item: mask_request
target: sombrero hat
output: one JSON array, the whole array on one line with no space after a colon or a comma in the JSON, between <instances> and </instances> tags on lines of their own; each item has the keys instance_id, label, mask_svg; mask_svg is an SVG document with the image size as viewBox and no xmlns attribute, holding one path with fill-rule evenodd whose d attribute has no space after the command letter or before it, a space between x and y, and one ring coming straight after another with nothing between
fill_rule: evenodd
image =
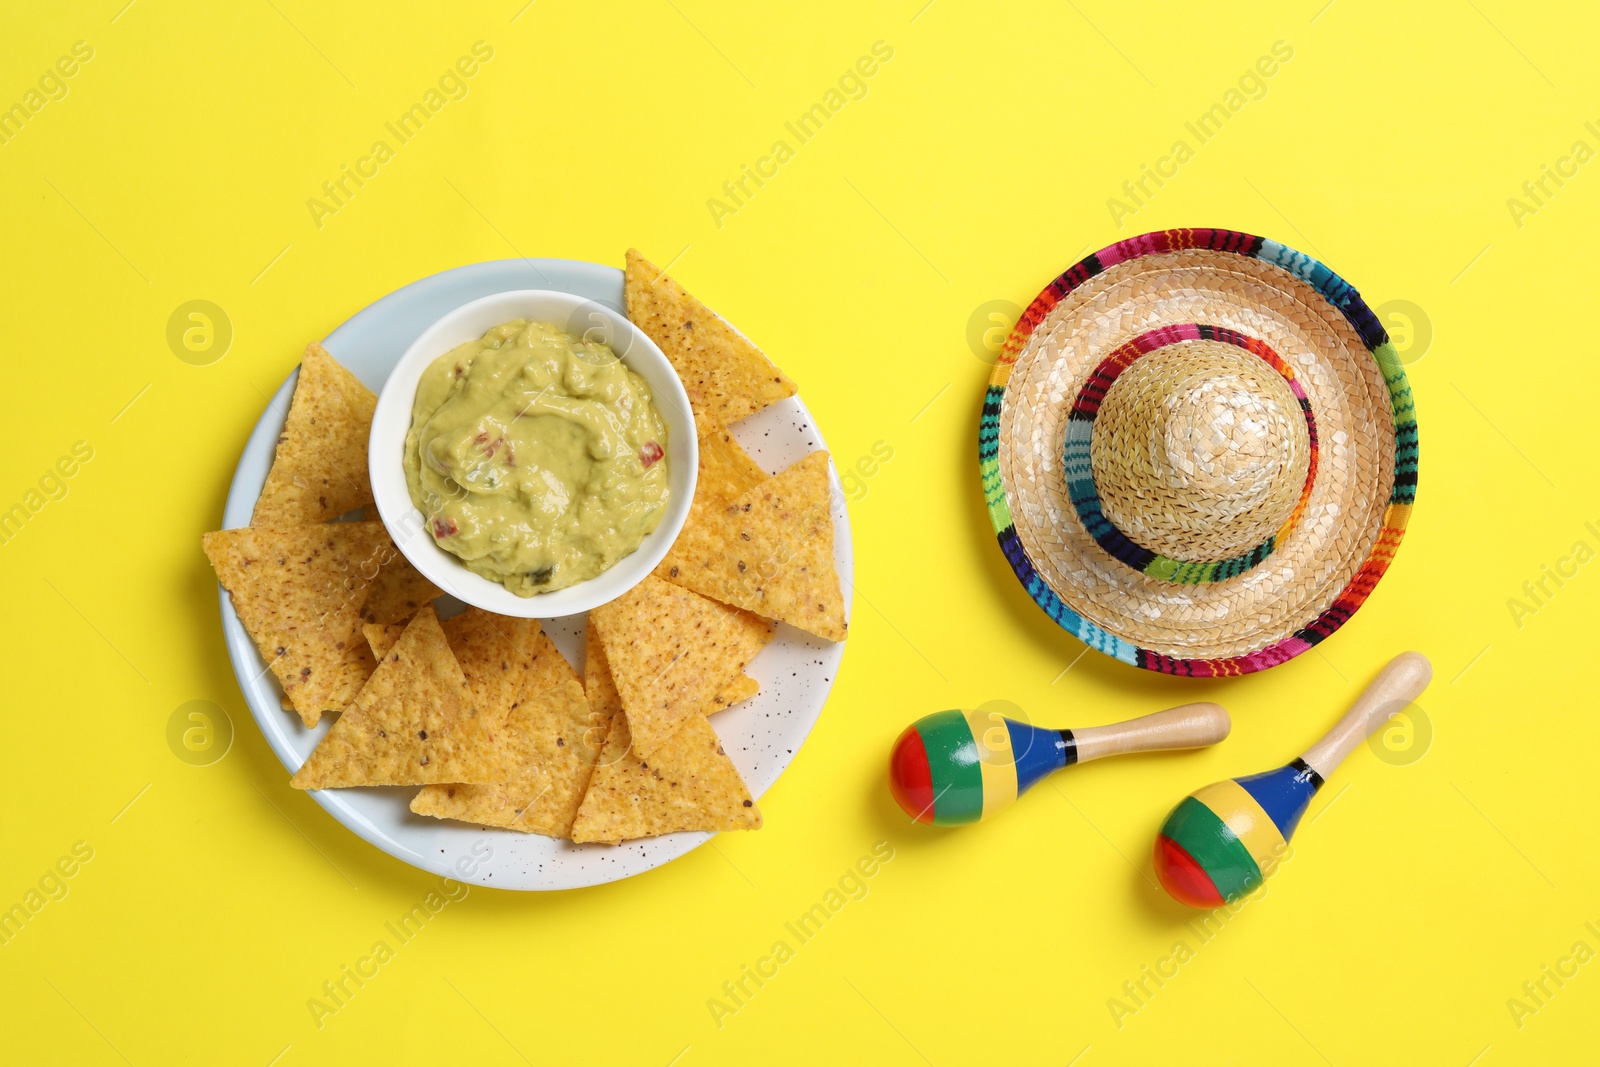
<instances>
[{"instance_id":1,"label":"sombrero hat","mask_svg":"<svg viewBox=\"0 0 1600 1067\"><path fill-rule=\"evenodd\" d=\"M1406 525L1416 488L1418 450L1414 408L1404 370L1379 321L1353 288L1321 263L1274 241L1225 229L1159 231L1116 243L1082 260L1053 281L1024 312L999 357L986 394L979 435L980 466L987 505L1004 554L1029 594L1053 619L1093 648L1140 668L1191 676L1240 675L1280 664L1328 637L1360 607L1390 563Z\"/></svg>"}]
</instances>

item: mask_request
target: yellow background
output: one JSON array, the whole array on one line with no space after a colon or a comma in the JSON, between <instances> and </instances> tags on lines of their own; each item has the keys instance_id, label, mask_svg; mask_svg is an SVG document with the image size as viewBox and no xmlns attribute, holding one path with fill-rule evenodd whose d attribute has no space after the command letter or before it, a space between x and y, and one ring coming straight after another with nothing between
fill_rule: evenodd
<instances>
[{"instance_id":1,"label":"yellow background","mask_svg":"<svg viewBox=\"0 0 1600 1067\"><path fill-rule=\"evenodd\" d=\"M12 1062L471 1063L1153 1063L1546 1063L1592 1059L1600 964L1588 961L1520 1021L1506 1003L1583 943L1600 951L1600 863L1594 848L1592 638L1600 591L1592 326L1600 164L1587 163L1518 224L1506 202L1600 120L1592 13L1496 0L1414 5L1345 0L1163 10L1091 0L1010 8L952 0L800 5L502 0L335 9L298 0L104 2L29 6L0 39L0 105L20 100L77 40L95 54L0 152L0 308L5 326L0 508L19 502L78 440L95 455L0 553L7 793L0 829L0 908L19 901L80 840L95 854L0 952L0 1028ZM199 534L215 526L245 436L306 343L397 286L457 264L530 254L619 264L636 243L755 339L800 383L842 470L883 442L893 451L851 502L859 583L844 668L818 729L762 805L768 824L619 885L545 896L476 889L441 913L319 1028L306 1004L440 881L381 855L292 789L243 705L228 663ZM986 364L968 343L969 319L990 300L1023 304L1085 251L1147 229L1214 224L1267 235L1322 257L1378 306L1407 301L1426 330L1392 317L1417 392L1423 457L1418 509L1393 569L1357 618L1316 651L1263 675L1211 685L1144 674L1083 651L1027 601L1000 557L980 503L974 441ZM1168 807L1202 783L1280 765L1320 734L1382 661L1407 646L1433 657L1428 749L1358 750L1315 802L1280 873L1205 944L1150 880L1149 843ZM908 825L886 796L883 759L902 726L928 711L1008 698L1045 725L1093 725L1201 697L1230 707L1235 736L1204 753L1109 761L1062 773L992 824L946 833ZM449 105L319 229L306 203L480 39L495 53ZM165 740L169 715L191 699L220 704L236 728L232 751L209 767L181 763ZM215 301L233 323L232 349L208 366L180 362L164 338L169 314L190 299ZM783 130L880 39L894 55L807 145ZM1294 54L1207 144L1184 131L1281 39ZM881 840L895 854L808 944L785 931ZM797 149L775 177L718 227L706 202L782 137ZM1182 137L1195 155L1119 229L1106 203ZM795 955L720 1027L707 1004L783 938ZM1120 1020L1110 1003L1182 942L1193 956ZM1507 602L1558 565L1570 574L1519 619Z\"/></svg>"}]
</instances>

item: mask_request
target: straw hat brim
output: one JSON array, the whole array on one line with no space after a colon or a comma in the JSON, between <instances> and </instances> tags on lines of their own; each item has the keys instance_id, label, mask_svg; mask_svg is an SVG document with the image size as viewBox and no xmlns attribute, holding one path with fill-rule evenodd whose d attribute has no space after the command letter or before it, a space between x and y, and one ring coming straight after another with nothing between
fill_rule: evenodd
<instances>
[{"instance_id":1,"label":"straw hat brim","mask_svg":"<svg viewBox=\"0 0 1600 1067\"><path fill-rule=\"evenodd\" d=\"M1028 308L1014 328L991 377L980 426L979 457L986 502L1003 551L1029 596L1058 623L1095 649L1140 668L1188 676L1242 675L1282 663L1331 635L1361 606L1391 561L1405 529L1416 488L1417 440L1414 406L1402 364L1380 323L1355 290L1322 264L1277 242L1229 230L1197 229L1156 232L1120 242L1083 259L1052 282ZM1256 340L1284 363L1315 419L1315 466L1294 521L1260 559L1232 577L1187 584L1135 570L1092 537L1074 505L1063 466L1063 443L1075 397L1107 356L1145 334L1188 324Z\"/></svg>"}]
</instances>

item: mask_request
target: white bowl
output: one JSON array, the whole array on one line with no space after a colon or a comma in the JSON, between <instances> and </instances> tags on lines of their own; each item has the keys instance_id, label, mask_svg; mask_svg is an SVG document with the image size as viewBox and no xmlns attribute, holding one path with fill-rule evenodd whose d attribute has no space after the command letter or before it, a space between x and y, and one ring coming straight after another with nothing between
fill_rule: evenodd
<instances>
[{"instance_id":1,"label":"white bowl","mask_svg":"<svg viewBox=\"0 0 1600 1067\"><path fill-rule=\"evenodd\" d=\"M471 605L503 616L551 618L584 612L615 599L643 580L663 559L686 520L696 484L698 465L696 429L688 397L670 362L650 338L619 313L601 304L569 293L529 289L493 294L457 307L434 322L407 349L384 384L376 408L369 443L370 479L379 516L397 546L414 567L442 590ZM524 598L466 568L459 558L439 547L426 529L426 519L411 501L401 460L418 383L425 368L457 345L479 338L491 327L516 319L544 321L610 345L624 363L648 383L656 406L667 426L670 497L665 516L638 548L599 575L559 590Z\"/></svg>"}]
</instances>

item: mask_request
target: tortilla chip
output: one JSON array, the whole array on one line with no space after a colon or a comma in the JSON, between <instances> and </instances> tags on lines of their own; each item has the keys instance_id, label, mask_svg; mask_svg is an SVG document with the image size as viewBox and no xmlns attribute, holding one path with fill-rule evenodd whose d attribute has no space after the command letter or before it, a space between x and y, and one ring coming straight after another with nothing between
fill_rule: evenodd
<instances>
[{"instance_id":1,"label":"tortilla chip","mask_svg":"<svg viewBox=\"0 0 1600 1067\"><path fill-rule=\"evenodd\" d=\"M747 675L742 675L718 692L713 701L713 706L707 710L714 713L755 696L760 690L759 682Z\"/></svg>"},{"instance_id":2,"label":"tortilla chip","mask_svg":"<svg viewBox=\"0 0 1600 1067\"><path fill-rule=\"evenodd\" d=\"M514 772L505 785L432 785L419 792L410 805L413 813L560 837L568 836L604 740L604 729L597 729L583 688L574 671L547 637L532 623L531 651L515 671L500 670L494 657L464 647L465 638L452 633L450 641L464 661L478 660L481 691L506 691L505 680L513 674L522 684L500 727L493 730L493 742L507 755ZM481 614L495 623L530 623ZM486 639L480 644L491 648L497 643ZM511 644L503 639L497 645L504 650ZM476 638L486 633L479 625Z\"/></svg>"},{"instance_id":3,"label":"tortilla chip","mask_svg":"<svg viewBox=\"0 0 1600 1067\"><path fill-rule=\"evenodd\" d=\"M447 641L466 677L486 724L503 722L521 694L536 653L536 641L542 636L538 620L500 616L476 607L470 607L464 612L441 623Z\"/></svg>"},{"instance_id":4,"label":"tortilla chip","mask_svg":"<svg viewBox=\"0 0 1600 1067\"><path fill-rule=\"evenodd\" d=\"M584 687L591 709L597 720L608 731L614 716L623 710L621 698L609 665L605 657L604 645L599 636L599 629L593 624L591 612L590 623L586 626L585 646Z\"/></svg>"},{"instance_id":5,"label":"tortilla chip","mask_svg":"<svg viewBox=\"0 0 1600 1067\"><path fill-rule=\"evenodd\" d=\"M477 698L480 713L503 717L520 693L526 672L533 662L535 637L541 631L537 620L499 616L475 607L469 607L462 613L441 622L447 640ZM403 624L365 624L362 630L375 656L381 658L408 627Z\"/></svg>"},{"instance_id":6,"label":"tortilla chip","mask_svg":"<svg viewBox=\"0 0 1600 1067\"><path fill-rule=\"evenodd\" d=\"M575 823L571 833L592 835L581 839L612 840L631 835L616 814L622 810L621 792L643 795L639 789L619 790L619 784L648 771L630 750L625 713L597 629L591 625L587 630L584 684L599 739L607 740L579 813L585 824L581 832ZM754 679L743 675L718 694L708 712L715 711L754 695L760 688ZM692 756L698 755L690 741L701 733L682 730L656 756L656 768L678 766L668 751L684 745ZM669 791L668 803L653 805L663 811L683 811L683 804L673 797L683 789L662 786ZM726 779L725 773L710 775L695 773L698 781ZM623 732L614 746L608 741L613 730ZM760 812L754 813L754 826L760 826ZM666 828L654 832L672 832ZM744 797L739 797L741 811Z\"/></svg>"},{"instance_id":7,"label":"tortilla chip","mask_svg":"<svg viewBox=\"0 0 1600 1067\"><path fill-rule=\"evenodd\" d=\"M623 708L596 627L589 625L586 629L584 687L598 731L598 742L603 743L614 714ZM705 713L711 714L755 696L760 690L759 682L747 675L741 675L717 692L710 705L704 709Z\"/></svg>"},{"instance_id":8,"label":"tortilla chip","mask_svg":"<svg viewBox=\"0 0 1600 1067\"><path fill-rule=\"evenodd\" d=\"M370 623L386 624L405 623L413 617L423 604L433 601L442 591L417 571L405 556L396 549L392 558L385 561L371 585L361 611L363 620Z\"/></svg>"},{"instance_id":9,"label":"tortilla chip","mask_svg":"<svg viewBox=\"0 0 1600 1067\"><path fill-rule=\"evenodd\" d=\"M796 386L754 345L647 260L634 248L626 253L625 289L628 317L662 349L681 378L700 429L705 432L743 418L795 393Z\"/></svg>"},{"instance_id":10,"label":"tortilla chip","mask_svg":"<svg viewBox=\"0 0 1600 1067\"><path fill-rule=\"evenodd\" d=\"M606 745L571 830L574 842L611 842L676 832L759 829L763 817L707 719L696 714L648 759L642 759L631 749L627 714L615 715Z\"/></svg>"},{"instance_id":11,"label":"tortilla chip","mask_svg":"<svg viewBox=\"0 0 1600 1067\"><path fill-rule=\"evenodd\" d=\"M699 437L699 461L696 487L684 529L691 529L703 522L705 513L716 513L742 494L767 479L768 475L742 448L727 430L718 429ZM657 577L667 578L671 563L664 561L654 571Z\"/></svg>"},{"instance_id":12,"label":"tortilla chip","mask_svg":"<svg viewBox=\"0 0 1600 1067\"><path fill-rule=\"evenodd\" d=\"M359 608L381 557L395 550L380 522L264 528L242 528L204 534L201 543L240 618L305 724L314 727L323 711L340 711L353 699L376 665L360 632Z\"/></svg>"},{"instance_id":13,"label":"tortilla chip","mask_svg":"<svg viewBox=\"0 0 1600 1067\"><path fill-rule=\"evenodd\" d=\"M284 429L279 438L275 457L251 519L251 526L288 525L328 521L373 501L368 474L368 440L377 397L315 342L307 346Z\"/></svg>"},{"instance_id":14,"label":"tortilla chip","mask_svg":"<svg viewBox=\"0 0 1600 1067\"><path fill-rule=\"evenodd\" d=\"M503 780L508 773L499 750L491 743L462 670L430 605L419 612L364 686L290 782L295 788L312 789L383 785L418 785L439 782L486 782Z\"/></svg>"},{"instance_id":15,"label":"tortilla chip","mask_svg":"<svg viewBox=\"0 0 1600 1067\"><path fill-rule=\"evenodd\" d=\"M598 630L633 736L633 745L642 757L649 757L689 719L707 711L717 694L734 681L773 635L773 624L648 575L640 584L617 599L590 612L589 624Z\"/></svg>"},{"instance_id":16,"label":"tortilla chip","mask_svg":"<svg viewBox=\"0 0 1600 1067\"><path fill-rule=\"evenodd\" d=\"M667 580L716 600L788 623L827 640L841 641L846 635L843 601L833 559L833 537L827 452L816 452L743 494L719 510L703 511L699 522L686 525L657 572Z\"/></svg>"},{"instance_id":17,"label":"tortilla chip","mask_svg":"<svg viewBox=\"0 0 1600 1067\"><path fill-rule=\"evenodd\" d=\"M769 475L739 444L727 430L716 430L703 434L699 439L699 470L693 504L695 508L720 508L767 479Z\"/></svg>"},{"instance_id":18,"label":"tortilla chip","mask_svg":"<svg viewBox=\"0 0 1600 1067\"><path fill-rule=\"evenodd\" d=\"M366 623L360 628L376 661L381 661L407 628L407 623L387 624Z\"/></svg>"}]
</instances>

